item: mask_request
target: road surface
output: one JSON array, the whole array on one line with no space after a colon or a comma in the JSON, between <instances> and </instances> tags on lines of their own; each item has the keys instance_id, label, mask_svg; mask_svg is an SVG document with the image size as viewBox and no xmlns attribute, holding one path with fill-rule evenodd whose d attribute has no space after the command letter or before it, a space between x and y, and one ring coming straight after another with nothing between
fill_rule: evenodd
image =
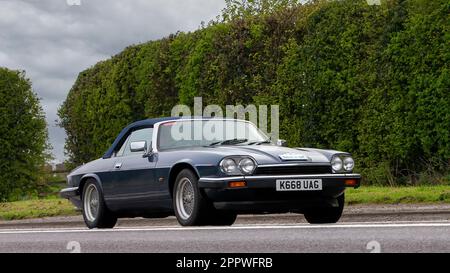
<instances>
[{"instance_id":1,"label":"road surface","mask_svg":"<svg viewBox=\"0 0 450 273\"><path fill-rule=\"evenodd\" d=\"M230 253L243 252L450 252L450 220L436 221L343 222L338 224L326 225L293 224L285 223L255 224L249 223L232 225L232 227L200 227L184 228L176 225L154 226L119 227L111 230L91 230L76 227L52 228L0 228L0 252L137 252L226 252Z\"/></svg>"}]
</instances>

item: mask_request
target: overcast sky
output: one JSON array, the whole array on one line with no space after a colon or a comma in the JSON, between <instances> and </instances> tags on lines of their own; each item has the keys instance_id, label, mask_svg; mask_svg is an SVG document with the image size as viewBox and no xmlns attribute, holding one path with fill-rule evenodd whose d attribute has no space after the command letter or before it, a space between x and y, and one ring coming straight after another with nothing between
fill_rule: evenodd
<instances>
[{"instance_id":1,"label":"overcast sky","mask_svg":"<svg viewBox=\"0 0 450 273\"><path fill-rule=\"evenodd\" d=\"M191 31L197 29L202 21L207 22L219 15L225 5L223 0L0 0L0 66L15 69L25 70L33 84L33 88L40 98L47 119L50 139L56 161L63 161L64 155L65 131L56 126L57 109L65 99L79 72L98 62L118 53L127 46L161 38L177 31Z\"/></svg>"}]
</instances>

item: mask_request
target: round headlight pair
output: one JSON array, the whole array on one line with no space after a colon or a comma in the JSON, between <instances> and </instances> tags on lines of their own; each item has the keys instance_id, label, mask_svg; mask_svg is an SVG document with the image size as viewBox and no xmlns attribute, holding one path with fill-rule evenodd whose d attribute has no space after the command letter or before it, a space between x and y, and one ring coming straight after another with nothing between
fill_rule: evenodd
<instances>
[{"instance_id":1,"label":"round headlight pair","mask_svg":"<svg viewBox=\"0 0 450 273\"><path fill-rule=\"evenodd\" d=\"M332 168L335 172L344 171L352 171L354 167L354 160L349 156L334 156L331 161Z\"/></svg>"},{"instance_id":2,"label":"round headlight pair","mask_svg":"<svg viewBox=\"0 0 450 273\"><path fill-rule=\"evenodd\" d=\"M223 172L230 174L237 173L238 171L238 167L236 163L233 159L229 158L225 159L223 159L220 164L220 166Z\"/></svg>"},{"instance_id":3,"label":"round headlight pair","mask_svg":"<svg viewBox=\"0 0 450 273\"><path fill-rule=\"evenodd\" d=\"M248 158L244 158L239 161L239 167L241 171L245 174L249 174L253 173L254 169L256 168L256 164L255 163L252 159Z\"/></svg>"},{"instance_id":4,"label":"round headlight pair","mask_svg":"<svg viewBox=\"0 0 450 273\"><path fill-rule=\"evenodd\" d=\"M220 166L223 172L229 174L233 174L237 175L241 174L245 174L247 175L253 173L256 167L255 161L247 157L243 157L245 158L237 158L235 159L231 158L227 158L223 159L220 163Z\"/></svg>"}]
</instances>

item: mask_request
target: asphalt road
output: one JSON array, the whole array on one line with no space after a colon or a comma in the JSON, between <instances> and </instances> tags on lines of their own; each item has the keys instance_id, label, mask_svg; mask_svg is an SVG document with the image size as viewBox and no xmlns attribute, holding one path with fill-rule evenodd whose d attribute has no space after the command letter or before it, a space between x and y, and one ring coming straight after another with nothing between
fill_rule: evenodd
<instances>
[{"instance_id":1,"label":"asphalt road","mask_svg":"<svg viewBox=\"0 0 450 273\"><path fill-rule=\"evenodd\" d=\"M225 252L229 253L244 252L393 252L450 252L450 205L410 205L347 206L339 223L332 225L308 225L302 215L294 214L259 215L247 215L239 216L235 225L228 227L204 227L184 228L179 226L174 217L159 219L120 219L116 228L109 230L87 230L80 216L61 217L8 221L0 221L0 252L116 252Z\"/></svg>"},{"instance_id":2,"label":"asphalt road","mask_svg":"<svg viewBox=\"0 0 450 273\"><path fill-rule=\"evenodd\" d=\"M111 230L88 230L84 228L66 228L0 229L0 252L143 252L226 252L230 253L241 252L417 252L450 252L450 221L446 221L351 222L329 225L290 224L238 224L231 227L203 227L185 228L174 225L164 226L119 227Z\"/></svg>"}]
</instances>

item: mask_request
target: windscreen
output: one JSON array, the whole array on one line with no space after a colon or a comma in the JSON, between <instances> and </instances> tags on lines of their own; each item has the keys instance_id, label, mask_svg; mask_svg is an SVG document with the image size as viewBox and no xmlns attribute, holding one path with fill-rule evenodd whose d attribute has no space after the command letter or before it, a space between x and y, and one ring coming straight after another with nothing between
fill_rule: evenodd
<instances>
[{"instance_id":1,"label":"windscreen","mask_svg":"<svg viewBox=\"0 0 450 273\"><path fill-rule=\"evenodd\" d=\"M239 120L218 120L212 119L210 120L191 120L170 122L161 124L158 135L158 149L161 150L184 147L203 146L207 146L217 144L223 144L232 145L256 142L267 141L268 137L261 132L256 126L251 123Z\"/></svg>"}]
</instances>

